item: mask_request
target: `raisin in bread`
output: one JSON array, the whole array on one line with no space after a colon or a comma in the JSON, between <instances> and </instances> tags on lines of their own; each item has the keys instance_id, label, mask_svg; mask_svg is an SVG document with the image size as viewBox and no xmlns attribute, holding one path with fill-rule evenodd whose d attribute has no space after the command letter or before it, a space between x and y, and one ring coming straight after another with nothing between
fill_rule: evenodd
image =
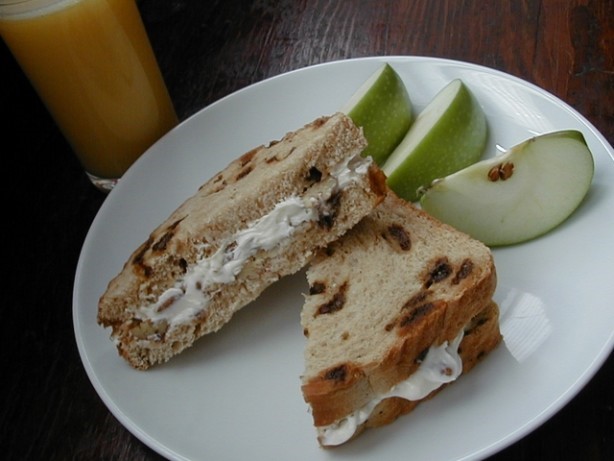
<instances>
[{"instance_id":1,"label":"raisin in bread","mask_svg":"<svg viewBox=\"0 0 614 461\"><path fill-rule=\"evenodd\" d=\"M490 250L477 241L436 220L390 192L383 203L340 239L318 254L307 270L309 290L301 316L305 337L305 369L302 378L302 393L310 407L320 443L324 446L341 444L354 437L364 429L390 423L469 369L500 342L497 307L492 298L496 284L496 273Z\"/></svg>"},{"instance_id":2,"label":"raisin in bread","mask_svg":"<svg viewBox=\"0 0 614 461\"><path fill-rule=\"evenodd\" d=\"M322 117L268 145L255 148L235 160L207 182L168 217L128 259L120 273L111 281L98 306L98 323L113 330L111 335L121 355L135 368L144 369L167 360L193 344L197 338L220 329L241 308L252 301L268 286L283 276L293 273L304 267L318 249L335 240L365 216L383 199L385 192L385 176L370 159L360 155L367 143L361 132L346 115L338 113L328 117Z\"/></svg>"}]
</instances>

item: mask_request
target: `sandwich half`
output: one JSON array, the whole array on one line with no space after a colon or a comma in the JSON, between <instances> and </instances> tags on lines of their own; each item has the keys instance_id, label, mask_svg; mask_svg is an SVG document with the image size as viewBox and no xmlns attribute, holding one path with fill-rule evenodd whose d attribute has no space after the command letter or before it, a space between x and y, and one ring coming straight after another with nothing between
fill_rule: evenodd
<instances>
[{"instance_id":1,"label":"sandwich half","mask_svg":"<svg viewBox=\"0 0 614 461\"><path fill-rule=\"evenodd\" d=\"M383 200L385 193L385 176L371 160L360 155L367 144L362 132L346 115L338 114L322 117L268 145L255 148L238 158L207 182L168 217L128 259L120 273L110 282L98 305L98 323L113 330L111 335L121 356L137 369L144 369L167 360L193 344L197 338L220 329L241 308L256 298L268 286L283 276L294 273L306 265L318 249L335 240L358 222Z\"/></svg>"},{"instance_id":2,"label":"sandwich half","mask_svg":"<svg viewBox=\"0 0 614 461\"><path fill-rule=\"evenodd\" d=\"M390 423L468 371L501 341L497 305L491 300L496 286L496 274L492 256L488 248L477 241L436 220L389 191L383 203L340 239L318 254L307 269L309 290L301 316L305 337L305 369L302 378L303 395L310 408L321 446L333 446L343 444L368 428Z\"/></svg>"}]
</instances>

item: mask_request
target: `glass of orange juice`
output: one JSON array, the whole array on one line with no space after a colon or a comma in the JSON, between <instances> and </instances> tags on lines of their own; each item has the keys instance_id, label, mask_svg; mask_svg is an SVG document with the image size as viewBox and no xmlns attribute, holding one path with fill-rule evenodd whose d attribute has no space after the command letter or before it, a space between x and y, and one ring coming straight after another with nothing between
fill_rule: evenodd
<instances>
[{"instance_id":1,"label":"glass of orange juice","mask_svg":"<svg viewBox=\"0 0 614 461\"><path fill-rule=\"evenodd\" d=\"M93 184L105 192L109 192L131 164L152 144L177 123L177 117L140 16L135 0L0 0L0 34L41 98L76 154Z\"/></svg>"}]
</instances>

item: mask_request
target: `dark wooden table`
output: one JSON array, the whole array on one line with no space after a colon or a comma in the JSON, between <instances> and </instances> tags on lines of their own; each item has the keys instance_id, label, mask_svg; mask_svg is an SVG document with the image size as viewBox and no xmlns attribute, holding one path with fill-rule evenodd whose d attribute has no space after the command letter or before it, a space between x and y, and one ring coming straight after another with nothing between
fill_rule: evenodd
<instances>
[{"instance_id":1,"label":"dark wooden table","mask_svg":"<svg viewBox=\"0 0 614 461\"><path fill-rule=\"evenodd\" d=\"M250 1L142 0L138 3L180 118L185 119L207 105L232 92L270 76L326 61L373 55L415 55L443 57L476 63L498 69L539 85L573 106L596 126L610 142L614 143L614 0L416 0L402 1L256 0ZM9 162L4 174L4 259L9 276L3 276L2 331L2 403L0 407L0 457L12 460L153 460L161 458L124 429L102 404L86 376L75 345L71 312L73 278L81 246L91 222L106 197L89 184L83 171L3 43L0 43L0 131L2 135L2 157ZM493 457L497 460L614 460L614 359L612 355L594 378L565 408L531 434ZM614 308L614 299L603 299Z\"/></svg>"}]
</instances>

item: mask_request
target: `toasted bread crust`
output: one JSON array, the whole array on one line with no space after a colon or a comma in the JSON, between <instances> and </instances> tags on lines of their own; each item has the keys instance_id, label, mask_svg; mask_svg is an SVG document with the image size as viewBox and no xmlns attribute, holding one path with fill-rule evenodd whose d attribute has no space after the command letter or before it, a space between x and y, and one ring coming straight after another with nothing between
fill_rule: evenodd
<instances>
[{"instance_id":1,"label":"toasted bread crust","mask_svg":"<svg viewBox=\"0 0 614 461\"><path fill-rule=\"evenodd\" d=\"M222 327L237 310L253 300L271 283L304 267L317 249L336 239L372 210L383 198L386 177L373 163L364 176L343 186L322 207L319 219L302 224L292 235L273 249L259 251L248 260L232 283L211 284L207 292L208 304L189 321L170 327L168 321L154 321L140 316L139 312L155 303L159 296L181 279L198 261L211 255L233 238L236 233L272 210L278 203L291 197L319 197L329 193L332 174L339 165L360 154L367 143L362 132L344 114L322 117L277 141L255 148L230 163L228 167L213 177L171 214L130 257L119 274L111 281L98 306L98 322L105 327L112 327L112 336L121 355L135 368L145 369L154 364L164 362L190 345L199 337Z\"/></svg>"},{"instance_id":2,"label":"toasted bread crust","mask_svg":"<svg viewBox=\"0 0 614 461\"><path fill-rule=\"evenodd\" d=\"M462 358L463 368L462 375L466 374L502 341L502 337L499 330L499 313L498 306L492 301L485 309L476 316L480 323L466 333L464 338L460 345L459 354ZM385 399L376 406L370 418L359 428L355 436L367 428L373 428L392 423L399 417L410 412L419 404L434 397L448 385L443 385L421 400L411 401L397 397Z\"/></svg>"},{"instance_id":3,"label":"toasted bread crust","mask_svg":"<svg viewBox=\"0 0 614 461\"><path fill-rule=\"evenodd\" d=\"M491 338L489 345L499 341L496 310L491 301L496 285L496 271L489 248L440 222L389 192L384 202L343 237L318 254L306 273L311 288L302 313L302 323L307 339L302 390L305 400L310 404L315 426L327 426L345 417L407 378L418 369L421 355L431 346L452 340L477 316L488 308L490 323L497 330L487 331L482 327L486 339ZM383 401L365 427L377 426L392 421L416 405L395 397ZM470 369L474 360L467 338L462 348L467 349L465 369Z\"/></svg>"}]
</instances>

